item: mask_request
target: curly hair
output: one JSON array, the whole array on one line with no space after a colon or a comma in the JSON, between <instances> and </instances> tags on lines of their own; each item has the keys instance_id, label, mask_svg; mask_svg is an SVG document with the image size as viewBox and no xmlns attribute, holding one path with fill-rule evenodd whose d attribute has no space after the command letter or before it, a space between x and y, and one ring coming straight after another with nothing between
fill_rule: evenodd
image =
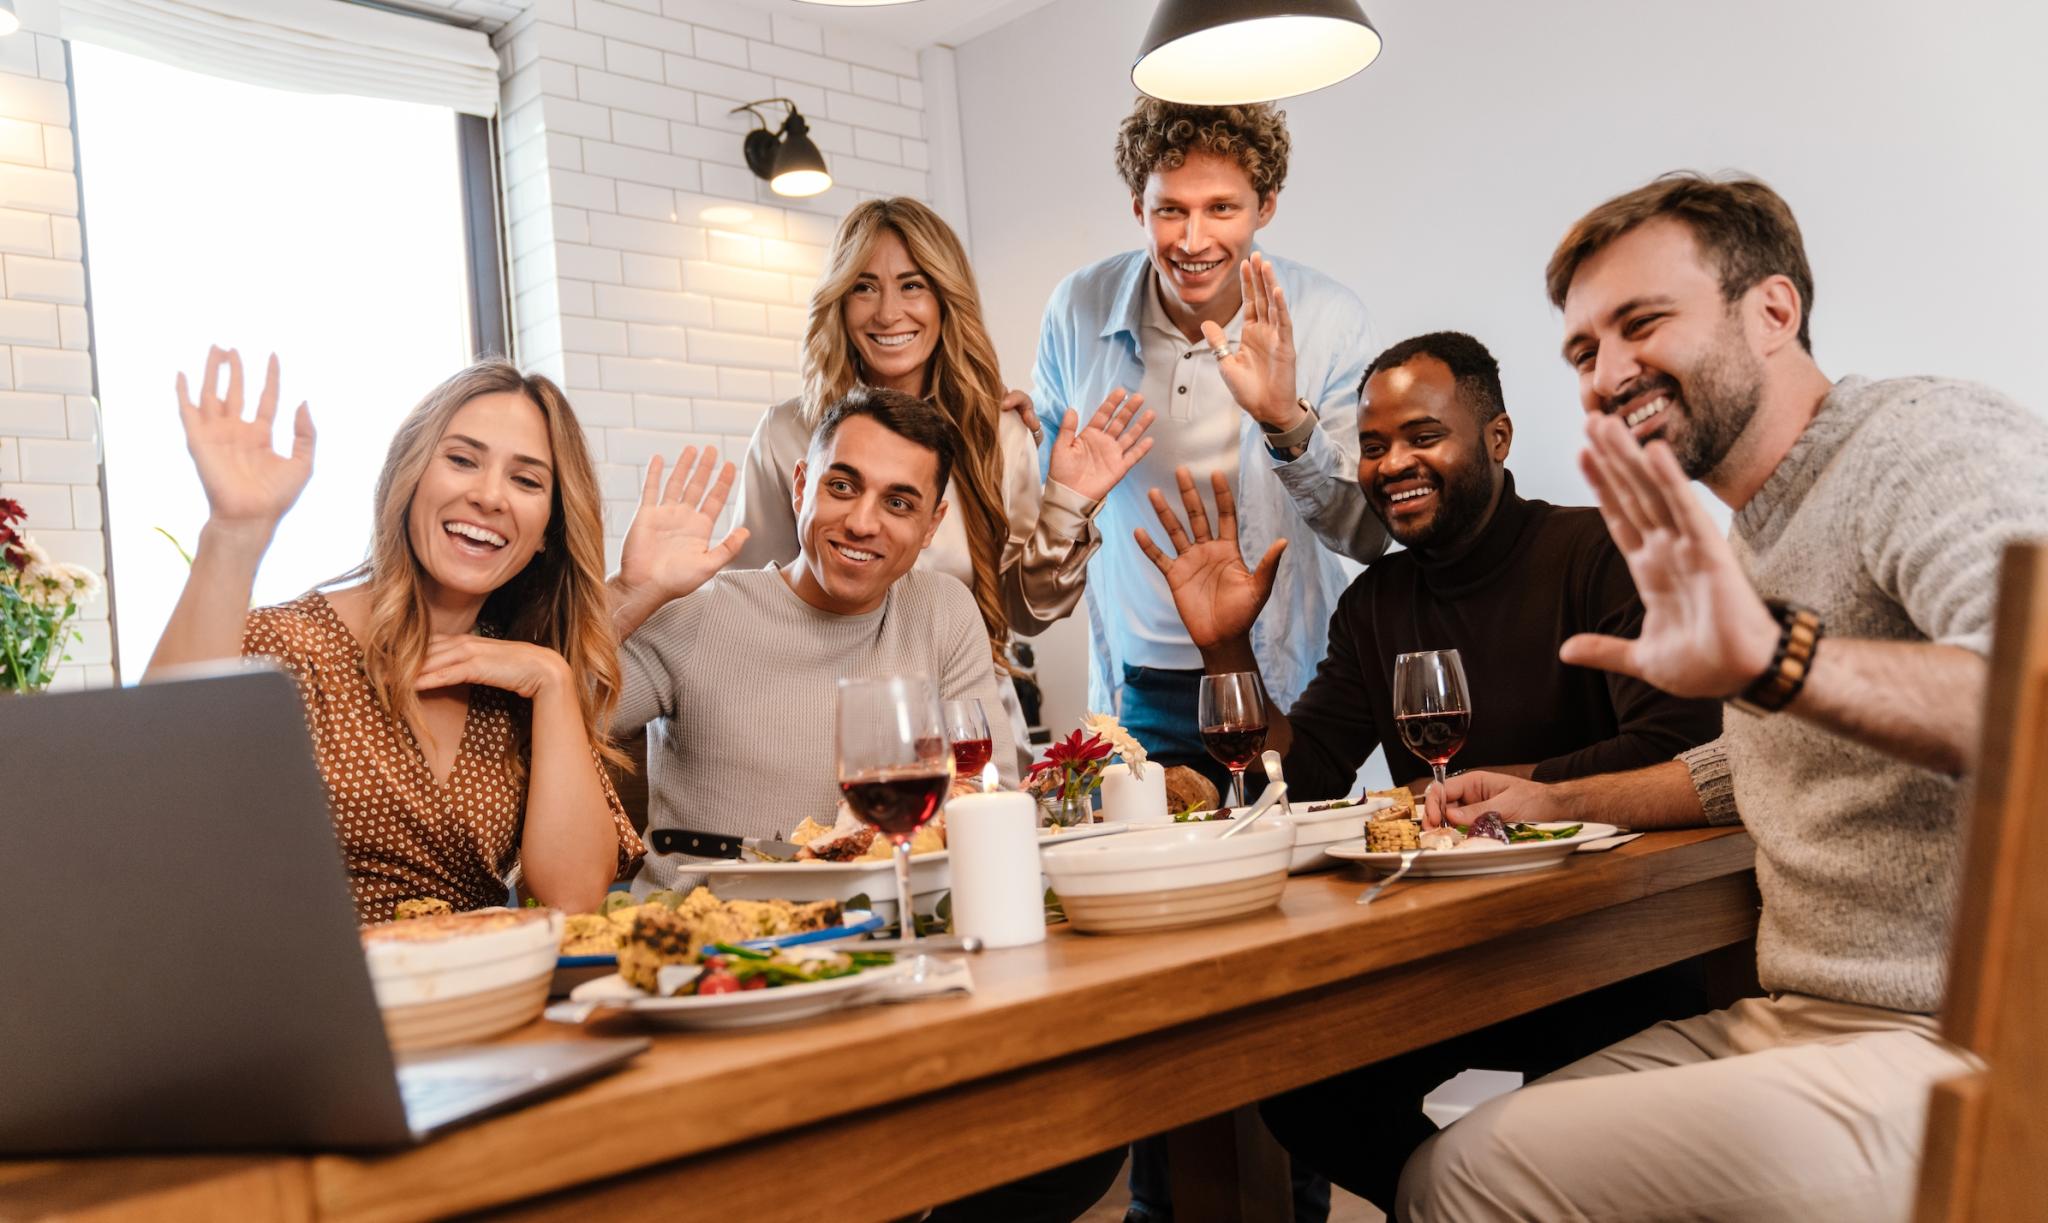
<instances>
[{"instance_id":1,"label":"curly hair","mask_svg":"<svg viewBox=\"0 0 2048 1223\"><path fill-rule=\"evenodd\" d=\"M1363 397L1366 384L1377 373L1399 368L1420 357L1427 356L1442 362L1452 374L1459 393L1474 410L1482 424L1499 417L1506 410L1497 360L1480 341L1464 332L1442 331L1416 336L1392 345L1372 360L1360 382L1359 393Z\"/></svg>"},{"instance_id":2,"label":"curly hair","mask_svg":"<svg viewBox=\"0 0 2048 1223\"><path fill-rule=\"evenodd\" d=\"M1224 106L1186 105L1142 96L1120 127L1116 145L1117 171L1134 196L1143 196L1146 181L1155 170L1180 168L1190 152L1205 152L1232 159L1245 171L1261 203L1281 190L1286 176L1290 146L1284 112L1266 103Z\"/></svg>"}]
</instances>

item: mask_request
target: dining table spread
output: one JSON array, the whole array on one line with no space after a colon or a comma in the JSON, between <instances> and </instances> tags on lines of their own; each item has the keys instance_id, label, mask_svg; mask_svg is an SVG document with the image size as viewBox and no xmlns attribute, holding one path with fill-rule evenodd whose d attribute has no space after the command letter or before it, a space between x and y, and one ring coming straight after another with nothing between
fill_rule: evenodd
<instances>
[{"instance_id":1,"label":"dining table spread","mask_svg":"<svg viewBox=\"0 0 2048 1223\"><path fill-rule=\"evenodd\" d=\"M1137 935L1083 935L1057 924L1043 942L972 955L973 992L859 1007L796 1023L732 1031L653 1031L653 1048L615 1074L411 1149L388 1153L167 1154L0 1161L0 1220L116 1218L400 1221L474 1212L519 1219L577 1219L658 1210L702 1218L888 1220L1161 1131L1204 1156L1174 1161L1177 1219L1286 1219L1285 1166L1260 1153L1247 1105L1313 1081L1468 1032L1684 958L1710 955L1739 980L1751 965L1758 910L1752 842L1739 827L1649 833L1601 852L1574 852L1557 868L1460 878L1402 879L1369 907L1355 901L1373 875L1360 866L1290 878L1276 908L1233 920ZM503 1038L515 1042L641 1031L630 1014L600 1015L576 1026L541 1019Z\"/></svg>"}]
</instances>

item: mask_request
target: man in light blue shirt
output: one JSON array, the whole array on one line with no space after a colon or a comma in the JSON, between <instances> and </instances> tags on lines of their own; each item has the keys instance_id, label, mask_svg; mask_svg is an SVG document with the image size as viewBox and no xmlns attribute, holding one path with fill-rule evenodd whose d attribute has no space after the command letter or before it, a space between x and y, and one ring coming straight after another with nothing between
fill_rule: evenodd
<instances>
[{"instance_id":1,"label":"man in light blue shirt","mask_svg":"<svg viewBox=\"0 0 2048 1223\"><path fill-rule=\"evenodd\" d=\"M1198 741L1197 698L1202 662L1178 617L1164 580L1135 544L1132 531L1155 520L1147 490L1174 490L1174 468L1224 473L1238 504L1241 546L1255 559L1281 537L1295 543L1283 563L1274 595L1252 630L1252 643L1272 699L1285 709L1307 684L1325 650L1326 622L1357 566L1380 555L1387 539L1357 485L1357 386L1374 349L1365 309L1348 289L1310 268L1253 251L1253 237L1274 215L1290 152L1283 114L1270 106L1192 107L1144 98L1123 124L1116 155L1147 245L1072 272L1054 291L1045 313L1035 367L1035 408L1050 447L1067 406L1098 403L1115 386L1140 391L1157 415L1152 453L1106 497L1097 523L1105 543L1089 564L1087 597L1091 627L1090 709L1116 712L1155 758L1224 776Z\"/></svg>"}]
</instances>

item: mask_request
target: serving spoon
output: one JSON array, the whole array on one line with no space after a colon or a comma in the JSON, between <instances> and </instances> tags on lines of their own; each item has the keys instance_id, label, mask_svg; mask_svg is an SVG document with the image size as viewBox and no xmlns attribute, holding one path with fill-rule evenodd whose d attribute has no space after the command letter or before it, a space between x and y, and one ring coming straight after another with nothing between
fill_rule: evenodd
<instances>
[{"instance_id":1,"label":"serving spoon","mask_svg":"<svg viewBox=\"0 0 2048 1223\"><path fill-rule=\"evenodd\" d=\"M1227 839L1243 831L1278 803L1284 803L1287 790L1286 784L1281 782L1268 785L1261 797L1243 816L1233 819L1229 828L1221 834L1218 840Z\"/></svg>"}]
</instances>

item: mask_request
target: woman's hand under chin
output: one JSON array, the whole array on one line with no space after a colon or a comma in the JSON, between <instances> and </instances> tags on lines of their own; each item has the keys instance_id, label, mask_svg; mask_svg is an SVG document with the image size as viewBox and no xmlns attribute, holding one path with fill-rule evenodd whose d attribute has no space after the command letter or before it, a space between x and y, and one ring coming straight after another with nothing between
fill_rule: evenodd
<instances>
[{"instance_id":1,"label":"woman's hand under chin","mask_svg":"<svg viewBox=\"0 0 2048 1223\"><path fill-rule=\"evenodd\" d=\"M414 682L415 690L425 691L465 684L476 684L513 692L532 700L549 690L566 690L573 678L564 659L555 651L533 643L500 640L467 634L437 634L430 638L428 651Z\"/></svg>"}]
</instances>

